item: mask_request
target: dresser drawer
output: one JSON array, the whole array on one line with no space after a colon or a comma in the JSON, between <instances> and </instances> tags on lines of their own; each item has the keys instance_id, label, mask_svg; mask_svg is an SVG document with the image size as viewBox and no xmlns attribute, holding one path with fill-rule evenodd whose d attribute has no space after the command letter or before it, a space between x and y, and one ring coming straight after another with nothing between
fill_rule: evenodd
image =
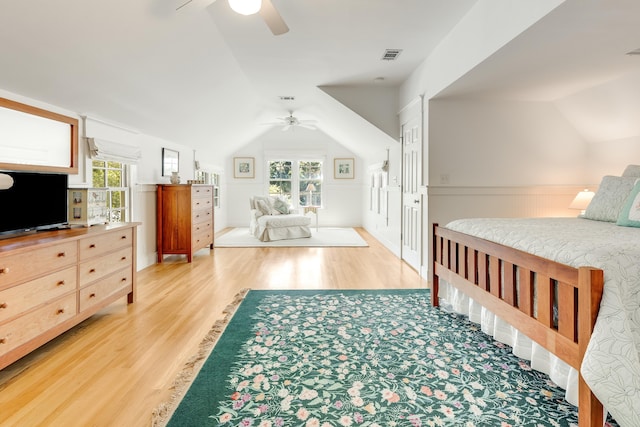
<instances>
[{"instance_id":1,"label":"dresser drawer","mask_svg":"<svg viewBox=\"0 0 640 427\"><path fill-rule=\"evenodd\" d=\"M206 197L208 198L193 198L191 203L193 212L200 210L207 209L209 209L213 207L213 201L211 197Z\"/></svg>"},{"instance_id":2,"label":"dresser drawer","mask_svg":"<svg viewBox=\"0 0 640 427\"><path fill-rule=\"evenodd\" d=\"M197 224L205 222L211 222L213 219L213 208L210 208L206 209L202 209L197 211L193 211L192 216L192 222L193 224Z\"/></svg>"},{"instance_id":3,"label":"dresser drawer","mask_svg":"<svg viewBox=\"0 0 640 427\"><path fill-rule=\"evenodd\" d=\"M192 199L201 198L212 198L213 192L213 187L211 186L197 186L195 185L191 187L191 193Z\"/></svg>"},{"instance_id":4,"label":"dresser drawer","mask_svg":"<svg viewBox=\"0 0 640 427\"><path fill-rule=\"evenodd\" d=\"M91 259L80 263L80 288L125 267L132 268L132 247L127 247L104 256L97 259Z\"/></svg>"},{"instance_id":5,"label":"dresser drawer","mask_svg":"<svg viewBox=\"0 0 640 427\"><path fill-rule=\"evenodd\" d=\"M77 268L74 264L74 266L22 284L8 288L0 292L0 323L1 323L13 317L67 293L76 291L76 278Z\"/></svg>"},{"instance_id":6,"label":"dresser drawer","mask_svg":"<svg viewBox=\"0 0 640 427\"><path fill-rule=\"evenodd\" d=\"M5 256L0 256L0 289L6 288L10 285L26 281L42 275L77 263L77 243L75 241L31 250L29 252Z\"/></svg>"},{"instance_id":7,"label":"dresser drawer","mask_svg":"<svg viewBox=\"0 0 640 427\"><path fill-rule=\"evenodd\" d=\"M101 235L87 238L80 240L80 260L83 261L90 258L104 254L118 248L125 247L131 247L133 242L133 229L125 229L124 230L116 231Z\"/></svg>"},{"instance_id":8,"label":"dresser drawer","mask_svg":"<svg viewBox=\"0 0 640 427\"><path fill-rule=\"evenodd\" d=\"M132 289L132 268L125 268L110 275L80 290L80 306L79 308L80 312L84 311L100 303L110 296L118 292L126 289L130 293Z\"/></svg>"},{"instance_id":9,"label":"dresser drawer","mask_svg":"<svg viewBox=\"0 0 640 427\"><path fill-rule=\"evenodd\" d=\"M50 302L50 303L32 312L17 318L12 321L0 326L0 354L6 353L46 332L56 326L72 318L76 315L76 293L71 294Z\"/></svg>"},{"instance_id":10,"label":"dresser drawer","mask_svg":"<svg viewBox=\"0 0 640 427\"><path fill-rule=\"evenodd\" d=\"M194 233L192 239L192 251L196 251L205 247L213 243L213 231L212 230L208 231L204 231L197 234Z\"/></svg>"},{"instance_id":11,"label":"dresser drawer","mask_svg":"<svg viewBox=\"0 0 640 427\"><path fill-rule=\"evenodd\" d=\"M205 233L211 233L213 230L213 225L211 221L202 221L204 222L194 223L192 226L192 232L193 236Z\"/></svg>"}]
</instances>

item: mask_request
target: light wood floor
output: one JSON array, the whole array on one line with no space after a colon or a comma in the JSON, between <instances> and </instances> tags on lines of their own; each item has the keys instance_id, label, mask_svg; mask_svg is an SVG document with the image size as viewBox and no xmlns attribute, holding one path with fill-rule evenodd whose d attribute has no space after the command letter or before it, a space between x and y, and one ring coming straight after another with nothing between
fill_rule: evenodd
<instances>
[{"instance_id":1,"label":"light wood floor","mask_svg":"<svg viewBox=\"0 0 640 427\"><path fill-rule=\"evenodd\" d=\"M401 261L363 230L358 230L369 244L369 248L218 248L210 252L200 251L189 265L182 256L165 257L164 264L152 266L138 273L138 302L126 306L125 297L57 339L0 372L0 426L150 426L152 410L170 397L169 387L184 363L195 353L201 340L215 321L223 317L222 312L240 289L353 289L426 288L427 284L417 273Z\"/></svg>"}]
</instances>

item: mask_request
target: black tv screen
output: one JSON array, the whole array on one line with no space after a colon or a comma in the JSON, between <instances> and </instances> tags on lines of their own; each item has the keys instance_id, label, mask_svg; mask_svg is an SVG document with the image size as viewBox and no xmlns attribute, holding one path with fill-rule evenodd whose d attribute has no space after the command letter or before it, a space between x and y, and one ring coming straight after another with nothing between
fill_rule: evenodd
<instances>
[{"instance_id":1,"label":"black tv screen","mask_svg":"<svg viewBox=\"0 0 640 427\"><path fill-rule=\"evenodd\" d=\"M0 171L0 233L6 233L37 230L52 228L67 224L67 198L68 174Z\"/></svg>"}]
</instances>

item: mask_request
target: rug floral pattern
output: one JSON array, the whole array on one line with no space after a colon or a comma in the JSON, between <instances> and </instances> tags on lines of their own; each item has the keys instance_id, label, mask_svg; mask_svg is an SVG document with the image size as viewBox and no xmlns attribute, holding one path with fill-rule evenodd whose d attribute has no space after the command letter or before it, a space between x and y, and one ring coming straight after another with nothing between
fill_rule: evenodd
<instances>
[{"instance_id":1,"label":"rug floral pattern","mask_svg":"<svg viewBox=\"0 0 640 427\"><path fill-rule=\"evenodd\" d=\"M226 395L211 408L210 419L222 426L265 427L296 426L312 427L453 426L577 426L576 408L563 400L563 392L544 375L531 370L528 363L514 356L508 347L493 340L479 331L476 325L459 316L429 307L429 292L417 291L412 293L385 294L375 293L328 293L266 296L251 316L253 327L252 337L242 343L226 382Z\"/></svg>"}]
</instances>

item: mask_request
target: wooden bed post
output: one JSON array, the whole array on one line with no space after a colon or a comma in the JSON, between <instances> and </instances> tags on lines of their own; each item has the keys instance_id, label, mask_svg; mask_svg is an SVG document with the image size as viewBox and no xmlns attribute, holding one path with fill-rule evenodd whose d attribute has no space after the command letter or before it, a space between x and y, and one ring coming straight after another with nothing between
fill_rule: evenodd
<instances>
[{"instance_id":1,"label":"wooden bed post","mask_svg":"<svg viewBox=\"0 0 640 427\"><path fill-rule=\"evenodd\" d=\"M438 239L436 235L436 231L438 227L438 223L434 223L432 228L433 232L432 263L432 275L431 298L431 303L433 307L439 307L439 300L438 296L439 288L439 278L436 274L435 269L436 264L438 261Z\"/></svg>"},{"instance_id":2,"label":"wooden bed post","mask_svg":"<svg viewBox=\"0 0 640 427\"><path fill-rule=\"evenodd\" d=\"M603 271L590 267L580 267L578 273L579 294L578 301L578 340L580 360L583 360L596 320L600 302L602 297L604 281L603 275ZM602 427L604 419L604 409L602 403L597 399L584 380L581 373L579 376L579 394L578 417L580 427Z\"/></svg>"}]
</instances>

